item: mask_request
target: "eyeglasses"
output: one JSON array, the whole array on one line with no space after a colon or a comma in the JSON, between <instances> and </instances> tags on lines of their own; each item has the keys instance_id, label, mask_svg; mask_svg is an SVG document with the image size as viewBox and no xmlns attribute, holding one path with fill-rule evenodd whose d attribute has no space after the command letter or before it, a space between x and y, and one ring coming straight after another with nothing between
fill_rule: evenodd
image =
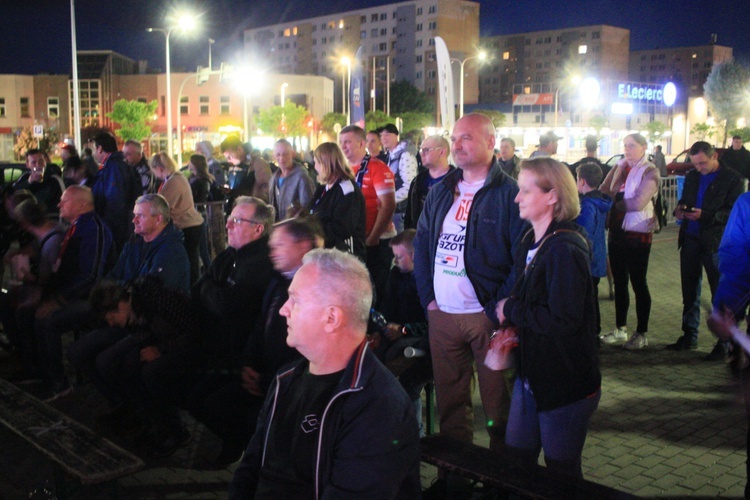
<instances>
[{"instance_id":1,"label":"eyeglasses","mask_svg":"<svg viewBox=\"0 0 750 500\"><path fill-rule=\"evenodd\" d=\"M260 225L262 224L258 222L250 219L246 219L237 217L230 217L227 222L231 222L233 224L239 224L243 222L250 224Z\"/></svg>"},{"instance_id":2,"label":"eyeglasses","mask_svg":"<svg viewBox=\"0 0 750 500\"><path fill-rule=\"evenodd\" d=\"M429 151L444 149L441 147L432 147L424 148L424 147L420 150L422 154L425 154L431 152Z\"/></svg>"}]
</instances>

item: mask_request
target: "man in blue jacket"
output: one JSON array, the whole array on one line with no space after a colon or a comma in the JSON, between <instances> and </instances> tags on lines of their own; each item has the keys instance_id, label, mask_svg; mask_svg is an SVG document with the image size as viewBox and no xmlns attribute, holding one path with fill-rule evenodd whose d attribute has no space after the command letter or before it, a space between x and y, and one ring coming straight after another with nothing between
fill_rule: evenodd
<instances>
[{"instance_id":1,"label":"man in blue jacket","mask_svg":"<svg viewBox=\"0 0 750 500\"><path fill-rule=\"evenodd\" d=\"M117 141L111 134L104 132L97 135L94 139L95 148L93 152L94 159L99 163L100 169L97 174L93 190L96 211L105 221L113 233L116 250L120 252L132 231L130 219L130 210L139 192L138 183L134 170L126 162L122 152L117 151Z\"/></svg>"},{"instance_id":2,"label":"man in blue jacket","mask_svg":"<svg viewBox=\"0 0 750 500\"><path fill-rule=\"evenodd\" d=\"M149 275L159 277L164 287L189 295L189 262L184 248L182 233L171 223L169 204L160 194L147 194L138 198L133 209L134 234L124 248L113 270L108 274L107 278L124 284L140 276ZM128 334L128 330L118 327L100 328L84 336L69 347L68 357L72 364L87 374L97 387L110 401L113 407L120 403L119 396L111 390L99 375L96 362L107 364L107 359L97 360L98 355L106 349L122 339Z\"/></svg>"},{"instance_id":3,"label":"man in blue jacket","mask_svg":"<svg viewBox=\"0 0 750 500\"><path fill-rule=\"evenodd\" d=\"M229 498L420 498L418 430L411 402L392 374L378 361L368 347L365 335L372 297L372 288L367 268L354 257L337 250L313 250L306 255L288 290L289 298L279 312L287 319L287 343L306 358L280 371L270 389L255 432L230 485Z\"/></svg>"},{"instance_id":4,"label":"man in blue jacket","mask_svg":"<svg viewBox=\"0 0 750 500\"><path fill-rule=\"evenodd\" d=\"M498 301L508 296L514 283L512 249L524 226L514 199L519 190L516 181L503 173L494 156L495 128L486 116L469 113L455 124L451 137L453 158L457 168L429 191L418 225L415 243L415 275L421 303L427 309L429 332L441 433L464 442L472 442L474 427L471 396L471 387L475 364L492 449L503 446L510 402L509 389L502 374L489 370L484 364L491 332L497 325L495 308Z\"/></svg>"}]
</instances>

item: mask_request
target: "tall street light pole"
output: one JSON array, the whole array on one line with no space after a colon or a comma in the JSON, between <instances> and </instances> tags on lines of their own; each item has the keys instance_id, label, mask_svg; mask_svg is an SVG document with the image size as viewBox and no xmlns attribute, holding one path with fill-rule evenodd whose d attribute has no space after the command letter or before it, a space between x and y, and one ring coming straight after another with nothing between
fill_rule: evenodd
<instances>
[{"instance_id":1,"label":"tall street light pole","mask_svg":"<svg viewBox=\"0 0 750 500\"><path fill-rule=\"evenodd\" d=\"M73 126L74 144L81 152L83 148L81 133L80 102L80 93L78 77L77 50L77 43L75 17L75 9L74 0L70 0L71 20L71 37L72 59L72 78L73 106L74 110L73 115Z\"/></svg>"},{"instance_id":2,"label":"tall street light pole","mask_svg":"<svg viewBox=\"0 0 750 500\"><path fill-rule=\"evenodd\" d=\"M288 82L283 82L280 88L280 96L281 94L280 100L282 112L281 119L281 126L282 132L285 136L286 134L285 111L285 91L288 86Z\"/></svg>"},{"instance_id":3,"label":"tall street light pole","mask_svg":"<svg viewBox=\"0 0 750 500\"><path fill-rule=\"evenodd\" d=\"M460 62L459 102L459 118L464 116L464 67L466 62L473 59L478 59L482 61L486 59L486 54L483 50L474 56L470 56L462 60L452 58L451 61Z\"/></svg>"},{"instance_id":4,"label":"tall street light pole","mask_svg":"<svg viewBox=\"0 0 750 500\"><path fill-rule=\"evenodd\" d=\"M351 65L351 60L347 57L341 57L342 69L342 114L347 115L347 125L349 121L347 102L348 94L347 74L350 79ZM344 67L348 68L348 73L344 71Z\"/></svg>"},{"instance_id":5,"label":"tall street light pole","mask_svg":"<svg viewBox=\"0 0 750 500\"><path fill-rule=\"evenodd\" d=\"M212 46L215 42L215 40L211 38L208 39L209 44L208 53L208 65L209 71L212 71Z\"/></svg>"},{"instance_id":6,"label":"tall street light pole","mask_svg":"<svg viewBox=\"0 0 750 500\"><path fill-rule=\"evenodd\" d=\"M147 32L159 32L165 35L166 43L166 93L167 133L167 148L169 156L172 157L174 153L173 142L172 108L171 89L171 72L170 49L170 37L173 31L177 29L184 31L195 27L195 17L186 14L179 17L177 25L167 29L161 28L147 28Z\"/></svg>"},{"instance_id":7,"label":"tall street light pole","mask_svg":"<svg viewBox=\"0 0 750 500\"><path fill-rule=\"evenodd\" d=\"M557 128L558 124L558 120L559 98L560 92L565 82L563 80L558 86L555 93L555 105L554 110L555 114L554 119L554 128ZM570 77L570 82L574 85L578 85L581 81L580 77L577 75L573 75L575 76Z\"/></svg>"}]
</instances>

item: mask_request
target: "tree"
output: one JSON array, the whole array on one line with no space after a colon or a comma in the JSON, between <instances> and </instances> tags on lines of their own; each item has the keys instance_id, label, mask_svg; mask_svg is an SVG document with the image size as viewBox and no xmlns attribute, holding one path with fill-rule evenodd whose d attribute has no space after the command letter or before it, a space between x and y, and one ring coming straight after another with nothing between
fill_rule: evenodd
<instances>
[{"instance_id":1,"label":"tree","mask_svg":"<svg viewBox=\"0 0 750 500\"><path fill-rule=\"evenodd\" d=\"M589 126L595 130L598 138L601 134L601 131L606 127L607 123L606 118L600 115L597 115L592 117L589 121Z\"/></svg>"},{"instance_id":2,"label":"tree","mask_svg":"<svg viewBox=\"0 0 750 500\"><path fill-rule=\"evenodd\" d=\"M347 125L347 118L345 114L331 112L324 115L321 120L320 125L320 130L331 136L335 135L334 125L339 124L342 128Z\"/></svg>"},{"instance_id":3,"label":"tree","mask_svg":"<svg viewBox=\"0 0 750 500\"><path fill-rule=\"evenodd\" d=\"M39 143L38 139L33 136L33 130L31 126L26 126L20 130L19 134L13 147L14 152L17 158L20 159L24 158L28 150L38 148Z\"/></svg>"},{"instance_id":4,"label":"tree","mask_svg":"<svg viewBox=\"0 0 750 500\"><path fill-rule=\"evenodd\" d=\"M383 111L379 110L374 110L376 111L371 111L366 114L365 119L366 126L368 130L374 130L378 128L386 125L395 122L394 118L392 118Z\"/></svg>"},{"instance_id":5,"label":"tree","mask_svg":"<svg viewBox=\"0 0 750 500\"><path fill-rule=\"evenodd\" d=\"M744 116L749 107L746 95L747 88L750 87L750 70L735 60L714 65L704 85L704 93L710 109L717 121L723 121L724 145L726 142L728 131L736 125L738 118Z\"/></svg>"},{"instance_id":6,"label":"tree","mask_svg":"<svg viewBox=\"0 0 750 500\"><path fill-rule=\"evenodd\" d=\"M696 123L691 130L691 133L698 136L699 140L703 141L714 136L717 130L716 127L707 123Z\"/></svg>"},{"instance_id":7,"label":"tree","mask_svg":"<svg viewBox=\"0 0 750 500\"><path fill-rule=\"evenodd\" d=\"M307 123L309 116L307 109L288 100L283 107L279 106L275 106L262 110L258 115L256 123L262 131L275 137L299 137L308 135ZM284 125L282 129L282 116Z\"/></svg>"},{"instance_id":8,"label":"tree","mask_svg":"<svg viewBox=\"0 0 750 500\"><path fill-rule=\"evenodd\" d=\"M648 123L644 127L647 132L649 137L652 142L657 142L667 130L667 126L663 122L657 121L652 121Z\"/></svg>"},{"instance_id":9,"label":"tree","mask_svg":"<svg viewBox=\"0 0 750 500\"><path fill-rule=\"evenodd\" d=\"M743 143L748 142L750 142L750 127L742 127L744 128L739 128L732 130L728 131L730 136L734 136L739 135L742 139Z\"/></svg>"},{"instance_id":10,"label":"tree","mask_svg":"<svg viewBox=\"0 0 750 500\"><path fill-rule=\"evenodd\" d=\"M140 142L151 134L151 127L147 124L152 120L158 105L156 100L146 103L134 100L130 100L120 99L113 104L113 111L106 115L115 123L120 125L119 129L114 133L124 141L133 140Z\"/></svg>"},{"instance_id":11,"label":"tree","mask_svg":"<svg viewBox=\"0 0 750 500\"><path fill-rule=\"evenodd\" d=\"M407 112L418 112L430 114L434 114L435 108L434 103L428 96L406 80L401 80L391 84L390 91L391 98L390 105L391 116L398 116Z\"/></svg>"},{"instance_id":12,"label":"tree","mask_svg":"<svg viewBox=\"0 0 750 500\"><path fill-rule=\"evenodd\" d=\"M481 114L488 117L496 128L500 128L504 126L506 119L505 114L501 112L496 110L484 109L477 109L472 112L474 113Z\"/></svg>"},{"instance_id":13,"label":"tree","mask_svg":"<svg viewBox=\"0 0 750 500\"><path fill-rule=\"evenodd\" d=\"M421 132L423 128L433 123L433 115L427 113L417 112L405 112L400 115L403 123L402 135L408 134L415 131Z\"/></svg>"}]
</instances>

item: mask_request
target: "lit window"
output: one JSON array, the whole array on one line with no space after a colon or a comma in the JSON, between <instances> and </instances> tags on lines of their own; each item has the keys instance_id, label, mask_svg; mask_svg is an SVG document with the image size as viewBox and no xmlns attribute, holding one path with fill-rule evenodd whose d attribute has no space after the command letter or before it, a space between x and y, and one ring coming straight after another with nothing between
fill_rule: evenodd
<instances>
[{"instance_id":1,"label":"lit window","mask_svg":"<svg viewBox=\"0 0 750 500\"><path fill-rule=\"evenodd\" d=\"M509 52L507 51L503 53L503 60L508 60L509 58Z\"/></svg>"},{"instance_id":2,"label":"lit window","mask_svg":"<svg viewBox=\"0 0 750 500\"><path fill-rule=\"evenodd\" d=\"M579 45L578 49L578 53L581 54L586 54L587 52L587 45Z\"/></svg>"},{"instance_id":3,"label":"lit window","mask_svg":"<svg viewBox=\"0 0 750 500\"><path fill-rule=\"evenodd\" d=\"M209 96L199 96L199 101L200 105L199 110L201 115L208 115L209 113Z\"/></svg>"}]
</instances>

